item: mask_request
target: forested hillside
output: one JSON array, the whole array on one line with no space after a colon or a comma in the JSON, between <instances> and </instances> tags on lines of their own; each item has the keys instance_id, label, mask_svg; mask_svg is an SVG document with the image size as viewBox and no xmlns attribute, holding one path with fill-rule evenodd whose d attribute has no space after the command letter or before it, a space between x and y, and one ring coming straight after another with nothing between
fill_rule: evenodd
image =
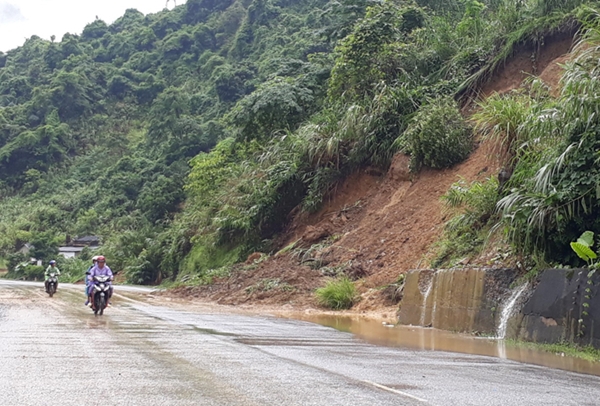
<instances>
[{"instance_id":1,"label":"forested hillside","mask_svg":"<svg viewBox=\"0 0 600 406\"><path fill-rule=\"evenodd\" d=\"M416 0L187 0L187 4L146 17L133 9L109 26L99 19L87 25L82 33L49 42L33 36L21 47L0 56L0 250L11 268L23 258L14 253L27 241L34 245L33 255L46 260L52 258L67 236L100 234L111 265L134 283L155 283L192 275L203 284L230 271L229 266L255 251L271 253L281 248L274 241L296 213L317 211L336 185L360 167L387 169L395 153L409 154L414 174L422 168L447 168L465 159L476 145L473 125L500 145L502 163L512 177L499 189L495 175L485 184L457 186L446 195L449 204L466 208L466 215L447 229L456 245L447 244L437 260L440 264L480 248L484 235L495 225L517 254L565 263L571 260L569 244L587 229L600 233L597 170L597 48L591 45L567 71L562 92L556 97L535 80L523 92L492 97L469 122L461 109L477 96L477 89L520 47L538 47L555 34L572 35L583 26L592 38L599 30L593 3L576 0ZM60 264L75 275L85 268L81 258Z\"/></svg>"},{"instance_id":2,"label":"forested hillside","mask_svg":"<svg viewBox=\"0 0 600 406\"><path fill-rule=\"evenodd\" d=\"M189 250L192 237L203 234L197 214L173 224L174 215L184 209L186 178L189 172L189 160L201 152L208 152L221 140L230 139L243 120L244 108L231 112L239 101L252 94L265 101L265 109L281 120L272 126L292 126L317 111L331 65L326 55L331 50L334 39L355 14L364 12L365 4L353 6L341 13L326 1L227 1L193 0L173 10L145 16L133 9L109 26L99 19L87 25L80 35L66 34L61 41L48 42L33 36L21 47L0 56L0 191L1 195L0 248L7 257L26 241L35 244L34 255L48 260L67 236L100 234L115 269L126 269L132 282L156 282L164 275L173 276ZM237 153L243 157L247 148L242 146Z\"/></svg>"}]
</instances>

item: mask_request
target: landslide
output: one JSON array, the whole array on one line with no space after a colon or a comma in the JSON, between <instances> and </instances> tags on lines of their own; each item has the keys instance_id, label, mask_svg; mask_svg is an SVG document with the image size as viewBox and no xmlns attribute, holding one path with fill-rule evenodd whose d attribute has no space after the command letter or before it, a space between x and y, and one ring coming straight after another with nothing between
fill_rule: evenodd
<instances>
[{"instance_id":1,"label":"landslide","mask_svg":"<svg viewBox=\"0 0 600 406\"><path fill-rule=\"evenodd\" d=\"M319 307L314 297L314 290L322 285L336 269L345 268L344 273L354 279L361 295L361 300L347 313L359 313L385 317L395 313L396 306L394 282L403 274L412 269L427 266L427 256L431 253L433 244L439 239L448 218L440 199L453 183L462 178L468 182L496 177L500 169L500 164L492 146L485 142L479 142L469 158L449 169L441 170L426 169L417 174L409 173L409 157L402 154L396 155L386 174L372 168L363 168L338 185L321 210L311 215L304 213L296 214L279 240L280 251L271 256L259 253L252 254L244 264L238 264L230 277L220 279L207 286L185 286L170 290L167 294L174 297L204 300L240 307L305 310ZM550 88L551 94L557 94L563 69L561 65L569 58L574 36L563 33L548 37L542 46L523 45L494 72L490 80L479 87L476 97L464 105L463 112L468 117L476 107L474 100L481 100L495 93L504 94L520 87L528 77L537 76ZM493 246L478 258L468 260L470 265L489 264L496 251Z\"/></svg>"}]
</instances>

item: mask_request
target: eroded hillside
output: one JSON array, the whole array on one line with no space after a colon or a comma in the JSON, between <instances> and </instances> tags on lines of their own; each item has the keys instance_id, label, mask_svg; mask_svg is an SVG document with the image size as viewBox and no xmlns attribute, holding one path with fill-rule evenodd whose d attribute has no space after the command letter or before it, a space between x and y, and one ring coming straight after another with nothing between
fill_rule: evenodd
<instances>
[{"instance_id":1,"label":"eroded hillside","mask_svg":"<svg viewBox=\"0 0 600 406\"><path fill-rule=\"evenodd\" d=\"M317 305L314 299L314 290L323 284L325 279L342 272L357 281L362 298L353 311L394 314L394 283L400 275L411 269L428 266L428 258L448 219L448 213L440 199L458 179L483 181L498 175L500 164L492 145L480 142L468 159L452 168L443 170L426 169L417 174L410 173L408 156L396 154L386 174L370 167L356 172L335 188L324 207L316 214L296 214L285 232L279 239L280 252L271 256L255 253L228 278L208 286L176 288L172 294L213 300L219 303L236 305L249 304L275 305L290 308L309 308ZM548 37L542 46L522 46L493 75L480 89L478 101L495 93L507 93L520 87L525 79L537 76L556 94L563 71L562 64L568 59L573 40L573 35L558 34ZM479 258L465 258L463 265L490 264L496 261L510 262L511 258L499 259L492 243ZM468 117L477 106L471 101L464 104L463 113Z\"/></svg>"}]
</instances>

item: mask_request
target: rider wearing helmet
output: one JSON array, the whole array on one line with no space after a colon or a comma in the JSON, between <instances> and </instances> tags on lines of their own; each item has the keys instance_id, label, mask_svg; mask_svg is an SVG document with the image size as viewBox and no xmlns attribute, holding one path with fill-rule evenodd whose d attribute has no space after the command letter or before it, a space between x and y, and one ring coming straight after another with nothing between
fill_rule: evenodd
<instances>
[{"instance_id":1,"label":"rider wearing helmet","mask_svg":"<svg viewBox=\"0 0 600 406\"><path fill-rule=\"evenodd\" d=\"M48 279L49 275L51 272L56 273L57 276L60 275L60 271L56 265L56 261L55 260L51 260L50 262L49 260L49 264L45 271L44 275L45 279L45 289L47 293L48 291ZM56 287L58 287L58 283L57 282Z\"/></svg>"},{"instance_id":2,"label":"rider wearing helmet","mask_svg":"<svg viewBox=\"0 0 600 406\"><path fill-rule=\"evenodd\" d=\"M113 274L111 269L105 264L106 260L104 256L98 256L95 265L89 270L88 281L89 279L88 294L88 300L93 308L93 301L92 295L94 287L93 277L99 275L105 276L109 276L111 282L113 279ZM111 298L113 290L111 285L108 300Z\"/></svg>"},{"instance_id":3,"label":"rider wearing helmet","mask_svg":"<svg viewBox=\"0 0 600 406\"><path fill-rule=\"evenodd\" d=\"M92 259L92 266L91 264L87 270L86 270L84 278L85 284L85 290L86 296L88 295L88 291L89 283L88 275L89 275L91 270L96 264L99 256L93 256ZM90 302L89 300L85 302L85 306L89 306Z\"/></svg>"}]
</instances>

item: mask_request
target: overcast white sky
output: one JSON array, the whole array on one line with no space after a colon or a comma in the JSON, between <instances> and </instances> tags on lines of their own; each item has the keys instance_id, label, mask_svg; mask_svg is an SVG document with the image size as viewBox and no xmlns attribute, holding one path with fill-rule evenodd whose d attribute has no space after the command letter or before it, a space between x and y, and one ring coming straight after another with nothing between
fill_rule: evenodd
<instances>
[{"instance_id":1,"label":"overcast white sky","mask_svg":"<svg viewBox=\"0 0 600 406\"><path fill-rule=\"evenodd\" d=\"M80 34L86 24L94 21L97 16L109 24L124 14L125 10L129 8L134 8L145 14L154 13L163 9L167 3L165 0L26 0L0 0L0 51L6 52L23 44L26 38L36 35L49 40L51 35L55 35L58 42L66 32ZM169 0L168 7L172 9L174 0ZM186 0L177 0L177 5L184 4Z\"/></svg>"}]
</instances>

